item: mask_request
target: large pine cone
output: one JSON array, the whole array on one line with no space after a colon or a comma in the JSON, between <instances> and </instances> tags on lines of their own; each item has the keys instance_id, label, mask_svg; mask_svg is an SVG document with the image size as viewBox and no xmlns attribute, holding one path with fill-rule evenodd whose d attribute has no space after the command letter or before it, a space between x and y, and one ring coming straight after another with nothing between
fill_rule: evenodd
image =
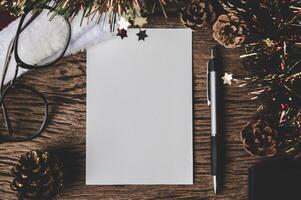
<instances>
[{"instance_id":1,"label":"large pine cone","mask_svg":"<svg viewBox=\"0 0 301 200\"><path fill-rule=\"evenodd\" d=\"M179 13L180 15L180 19L184 26L192 29L195 30L204 26L209 23L213 23L216 17L216 14L211 4L207 3L207 1L197 0L190 0L180 9Z\"/></svg>"},{"instance_id":2,"label":"large pine cone","mask_svg":"<svg viewBox=\"0 0 301 200\"><path fill-rule=\"evenodd\" d=\"M213 26L213 35L214 39L222 45L227 48L235 48L239 46L244 42L245 38L246 30L246 26L245 22L241 20L233 13L228 13L230 14L223 14L219 16L217 20Z\"/></svg>"},{"instance_id":3,"label":"large pine cone","mask_svg":"<svg viewBox=\"0 0 301 200\"><path fill-rule=\"evenodd\" d=\"M61 190L63 186L63 175L62 170L55 155L51 154L47 152L37 150L35 151L27 152L26 154L22 155L20 159L18 164L12 169L12 174L14 178L11 187L13 190L18 192L19 199L35 199L33 200L49 199L57 195Z\"/></svg>"},{"instance_id":4,"label":"large pine cone","mask_svg":"<svg viewBox=\"0 0 301 200\"><path fill-rule=\"evenodd\" d=\"M241 133L241 136L244 147L251 155L262 156L268 156L275 155L277 151L277 136L276 131L272 128L268 122L262 119L258 119L252 121L248 123L246 127L244 127Z\"/></svg>"}]
</instances>

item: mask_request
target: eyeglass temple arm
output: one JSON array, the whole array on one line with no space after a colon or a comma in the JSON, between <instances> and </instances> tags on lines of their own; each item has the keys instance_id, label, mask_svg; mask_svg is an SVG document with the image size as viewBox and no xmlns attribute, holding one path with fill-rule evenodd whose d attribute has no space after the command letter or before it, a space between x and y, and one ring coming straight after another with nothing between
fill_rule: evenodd
<instances>
[{"instance_id":1,"label":"eyeglass temple arm","mask_svg":"<svg viewBox=\"0 0 301 200\"><path fill-rule=\"evenodd\" d=\"M2 94L4 83L5 78L8 68L11 58L14 48L13 46L15 45L15 36L11 41L9 45L8 52L7 50L7 55L5 61L5 66L3 70L1 81L1 85L0 90L1 94ZM38 17L40 13L39 12L35 12L32 17L28 20L24 26L22 27L21 32L33 21ZM13 80L17 77L17 71L16 69L16 73ZM17 67L18 69L18 66Z\"/></svg>"},{"instance_id":2,"label":"eyeglass temple arm","mask_svg":"<svg viewBox=\"0 0 301 200\"><path fill-rule=\"evenodd\" d=\"M5 61L5 65L2 76L1 83L0 91L2 96L5 77L7 73L8 68L11 58L11 56L13 52L13 47L15 40L15 38L13 38L10 43L9 46L6 59ZM7 110L5 106L4 102L2 102L2 109L7 130L10 136L12 135L13 130L12 130L10 121L8 115ZM33 21L37 18L40 13L39 12L35 12L33 15L27 22L21 30L21 32ZM14 82L17 76L18 72L18 66L16 66L16 71L11 84ZM7 140L9 140L8 138Z\"/></svg>"},{"instance_id":3,"label":"eyeglass temple arm","mask_svg":"<svg viewBox=\"0 0 301 200\"><path fill-rule=\"evenodd\" d=\"M13 132L9 117L7 111L6 107L5 106L4 100L2 100L2 109L4 117L5 124L9 135L12 136ZM15 79L16 79L18 72L18 67L17 65L15 75L13 79L11 84L13 84ZM2 95L2 90L1 93Z\"/></svg>"},{"instance_id":4,"label":"eyeglass temple arm","mask_svg":"<svg viewBox=\"0 0 301 200\"><path fill-rule=\"evenodd\" d=\"M10 43L9 46L7 53L6 60L5 58L5 63L1 79L1 85L0 89L1 95L2 95L4 84L5 79L9 65L13 51L13 47L15 39L16 38L13 38Z\"/></svg>"},{"instance_id":5,"label":"eyeglass temple arm","mask_svg":"<svg viewBox=\"0 0 301 200\"><path fill-rule=\"evenodd\" d=\"M8 131L9 135L12 135L12 130L10 121L5 107L4 101L2 101L2 108L4 116L5 123ZM17 65L16 68L15 75L11 82L11 84L14 84L15 79L16 80L18 73L19 69L18 71L19 67Z\"/></svg>"},{"instance_id":6,"label":"eyeglass temple arm","mask_svg":"<svg viewBox=\"0 0 301 200\"><path fill-rule=\"evenodd\" d=\"M5 66L3 70L1 82L1 86L0 88L1 96L3 93L3 89L5 77L7 73L8 68L11 58L11 57L13 50L14 38L13 38L10 43L9 46L7 53L7 55L5 61ZM10 134L8 135L12 135L12 130L11 125L6 109L4 102L2 100L2 105L1 105L4 117L4 119L8 133Z\"/></svg>"},{"instance_id":7,"label":"eyeglass temple arm","mask_svg":"<svg viewBox=\"0 0 301 200\"><path fill-rule=\"evenodd\" d=\"M3 99L2 101L2 108L5 122L7 129L8 132L11 137L12 135L13 129L12 131L11 125L6 109L5 104ZM14 84L15 79L16 80L18 73L19 69L18 71L19 67L17 66L16 65L16 69L14 77L11 82L11 84ZM1 93L2 95L2 90Z\"/></svg>"},{"instance_id":8,"label":"eyeglass temple arm","mask_svg":"<svg viewBox=\"0 0 301 200\"><path fill-rule=\"evenodd\" d=\"M10 121L6 110L4 102L2 104L2 109L3 113L6 126L8 132L11 137L12 135L13 130L12 132L12 130Z\"/></svg>"},{"instance_id":9,"label":"eyeglass temple arm","mask_svg":"<svg viewBox=\"0 0 301 200\"><path fill-rule=\"evenodd\" d=\"M13 51L13 47L15 39L16 38L13 38L10 43L7 54L5 61L5 65L2 76L0 91L2 96L3 92L3 89L5 77L7 73L8 68L11 58L11 56ZM8 131L9 135L12 135L13 130L12 130L10 121L8 115L7 110L3 101L2 102L2 109L6 126ZM13 84L18 74L18 66L16 66L16 69L15 74L12 80L11 79L11 84Z\"/></svg>"}]
</instances>

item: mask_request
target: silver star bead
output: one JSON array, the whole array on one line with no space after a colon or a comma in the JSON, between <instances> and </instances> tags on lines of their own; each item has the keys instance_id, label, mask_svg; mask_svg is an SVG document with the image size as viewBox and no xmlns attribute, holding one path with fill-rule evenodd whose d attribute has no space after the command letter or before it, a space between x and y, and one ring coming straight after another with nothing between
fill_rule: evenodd
<instances>
[{"instance_id":1,"label":"silver star bead","mask_svg":"<svg viewBox=\"0 0 301 200\"><path fill-rule=\"evenodd\" d=\"M119 24L119 29L121 30L122 29L127 30L130 25L131 25L124 17L120 17L119 21L116 23Z\"/></svg>"}]
</instances>

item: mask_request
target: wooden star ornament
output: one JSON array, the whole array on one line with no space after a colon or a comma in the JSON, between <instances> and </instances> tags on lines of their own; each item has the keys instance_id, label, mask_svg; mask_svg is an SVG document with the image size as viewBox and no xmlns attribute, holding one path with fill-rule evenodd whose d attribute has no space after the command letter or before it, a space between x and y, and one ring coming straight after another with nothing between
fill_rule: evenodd
<instances>
[{"instance_id":1,"label":"wooden star ornament","mask_svg":"<svg viewBox=\"0 0 301 200\"><path fill-rule=\"evenodd\" d=\"M143 25L147 24L147 18L141 17L136 17L134 20L134 25L136 26L143 27Z\"/></svg>"},{"instance_id":2,"label":"wooden star ornament","mask_svg":"<svg viewBox=\"0 0 301 200\"><path fill-rule=\"evenodd\" d=\"M120 36L122 40L123 39L126 37L128 37L127 32L127 30L123 29L118 29L117 37L118 36Z\"/></svg>"},{"instance_id":3,"label":"wooden star ornament","mask_svg":"<svg viewBox=\"0 0 301 200\"><path fill-rule=\"evenodd\" d=\"M147 33L146 35L146 30L142 30L144 31L140 30L139 33L135 34L138 36L138 41L143 40L144 41L146 37L148 37Z\"/></svg>"},{"instance_id":4,"label":"wooden star ornament","mask_svg":"<svg viewBox=\"0 0 301 200\"><path fill-rule=\"evenodd\" d=\"M127 30L130 25L131 25L124 17L120 17L120 20L116 23L119 25L119 29L123 29Z\"/></svg>"},{"instance_id":5,"label":"wooden star ornament","mask_svg":"<svg viewBox=\"0 0 301 200\"><path fill-rule=\"evenodd\" d=\"M232 83L233 78L233 74L225 73L223 77L222 77L224 85L225 84L231 85Z\"/></svg>"}]
</instances>

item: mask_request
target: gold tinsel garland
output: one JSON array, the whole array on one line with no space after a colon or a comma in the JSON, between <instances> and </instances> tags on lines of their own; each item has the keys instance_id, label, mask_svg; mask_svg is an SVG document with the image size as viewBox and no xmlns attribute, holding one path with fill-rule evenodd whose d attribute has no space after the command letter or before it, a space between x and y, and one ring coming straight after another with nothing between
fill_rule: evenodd
<instances>
[{"instance_id":1,"label":"gold tinsel garland","mask_svg":"<svg viewBox=\"0 0 301 200\"><path fill-rule=\"evenodd\" d=\"M269 124L272 132L276 132L275 137L277 151L272 151L272 154L281 153L289 154L293 156L301 152L301 128L299 124L298 114L301 108L301 44L301 0L276 0L272 1L262 0L242 1L230 0L221 1L226 13L231 13L244 22L244 26L246 30L241 36L244 40L241 45L245 53L241 54L242 63L250 73L250 76L244 78L245 83L240 85L242 87L248 85L253 87L255 91L250 91L251 98L259 101L260 105L258 109L254 120L251 121L251 125L254 121L264 121ZM258 129L250 128L250 122L242 131L243 141L245 148L257 145L258 139L253 141L252 137L256 138L258 135ZM235 36L230 31L226 32L217 30L226 38L230 38ZM227 44L220 40L219 42L225 46ZM261 131L262 134L266 137L265 131ZM267 144L272 141L264 141ZM262 154L259 156L264 156L267 154ZM255 151L251 153L256 155ZM266 149L262 149L263 153ZM260 146L263 148L269 147Z\"/></svg>"},{"instance_id":2,"label":"gold tinsel garland","mask_svg":"<svg viewBox=\"0 0 301 200\"><path fill-rule=\"evenodd\" d=\"M3 10L9 11L13 16L20 16L25 12L29 10L34 10L42 7L46 5L52 7L55 15L62 15L66 17L71 18L79 14L83 15L83 17L94 17L96 16L100 18L103 14L108 14L110 18L111 23L115 23L115 16L123 16L129 20L133 20L137 17L141 17L141 13L146 12L150 4L153 8L156 4L159 4L165 16L164 4L166 4L165 0L101 0L103 1L95 0L14 0L10 1L6 0L2 0L0 4L0 11Z\"/></svg>"}]
</instances>

